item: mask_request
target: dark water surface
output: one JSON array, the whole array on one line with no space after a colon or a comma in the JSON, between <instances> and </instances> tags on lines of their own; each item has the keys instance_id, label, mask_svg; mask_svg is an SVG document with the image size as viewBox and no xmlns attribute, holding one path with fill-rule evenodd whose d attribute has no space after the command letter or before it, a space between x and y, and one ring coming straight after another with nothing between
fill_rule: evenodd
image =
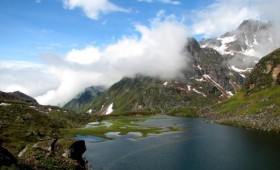
<instances>
[{"instance_id":1,"label":"dark water surface","mask_svg":"<svg viewBox=\"0 0 280 170\"><path fill-rule=\"evenodd\" d=\"M178 117L160 116L156 116L142 123L144 125L184 127L186 130L182 132L167 133L138 139L134 139L129 136L123 136L113 140L108 140L101 142L103 139L92 137L86 137L78 136L86 141L87 150L85 155L91 167L95 169L134 170L225 170L280 170L280 134L270 133L214 124L207 123L201 120L190 119Z\"/></svg>"}]
</instances>

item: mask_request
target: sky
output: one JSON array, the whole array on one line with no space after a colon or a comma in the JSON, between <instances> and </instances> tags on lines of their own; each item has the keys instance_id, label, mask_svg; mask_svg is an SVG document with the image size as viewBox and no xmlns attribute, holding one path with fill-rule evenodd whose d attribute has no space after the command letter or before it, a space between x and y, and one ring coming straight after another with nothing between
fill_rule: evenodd
<instances>
[{"instance_id":1,"label":"sky","mask_svg":"<svg viewBox=\"0 0 280 170\"><path fill-rule=\"evenodd\" d=\"M279 21L278 10L280 0L270 0L268 4L266 0L140 0L0 0L0 90L8 92L19 90L35 98L42 104L49 104L62 106L85 88L94 85L103 85L107 87L119 80L124 76L132 76L138 73L168 79L178 76L188 59L181 53L188 37L194 37L198 40L203 37L208 38L219 36L228 31L233 31L244 19L254 19Z\"/></svg>"}]
</instances>

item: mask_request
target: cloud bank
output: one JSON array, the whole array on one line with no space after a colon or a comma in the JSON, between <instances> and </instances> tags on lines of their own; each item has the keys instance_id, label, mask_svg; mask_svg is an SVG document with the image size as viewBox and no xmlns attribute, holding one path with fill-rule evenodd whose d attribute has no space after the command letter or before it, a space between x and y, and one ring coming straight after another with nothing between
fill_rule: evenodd
<instances>
[{"instance_id":1,"label":"cloud bank","mask_svg":"<svg viewBox=\"0 0 280 170\"><path fill-rule=\"evenodd\" d=\"M49 90L46 94L37 97L38 101L43 104L62 105L74 97L78 92L91 85L103 85L107 86L111 85L119 80L124 76L133 76L136 74L143 74L145 75L159 77L163 79L170 79L180 75L181 71L186 65L187 59L183 52L184 46L186 45L187 35L187 31L185 26L177 21L175 18L170 17L165 19L157 18L152 21L149 27L142 25L135 25L135 34L131 36L125 36L116 42L109 45L102 49L94 46L88 46L83 49L73 49L68 53L64 59L59 60L54 56L45 56L45 58L48 63L50 73L59 79L60 83L56 89Z\"/></svg>"},{"instance_id":2,"label":"cloud bank","mask_svg":"<svg viewBox=\"0 0 280 170\"><path fill-rule=\"evenodd\" d=\"M48 67L41 64L37 64L29 62L23 61L0 61L0 87L1 91L11 92L15 91L19 91L23 92L32 96L36 96L41 95L47 91L51 89L56 88L59 84L59 80L55 77L50 74Z\"/></svg>"},{"instance_id":3,"label":"cloud bank","mask_svg":"<svg viewBox=\"0 0 280 170\"><path fill-rule=\"evenodd\" d=\"M90 18L90 19L97 20L99 19L100 14L106 14L112 12L128 12L129 10L123 8L112 3L108 0L63 0L64 4L64 7L67 9L72 10L76 8L81 8L86 15L86 16Z\"/></svg>"},{"instance_id":4,"label":"cloud bank","mask_svg":"<svg viewBox=\"0 0 280 170\"><path fill-rule=\"evenodd\" d=\"M279 20L278 8L280 5L280 0L273 0L269 1L263 0L216 0L215 2L203 9L199 10L192 11L191 16L193 20L193 24L191 26L192 33L195 35L201 34L202 36L207 38L214 37L218 36L226 32L231 31L237 27L244 20L249 19L272 20Z\"/></svg>"}]
</instances>

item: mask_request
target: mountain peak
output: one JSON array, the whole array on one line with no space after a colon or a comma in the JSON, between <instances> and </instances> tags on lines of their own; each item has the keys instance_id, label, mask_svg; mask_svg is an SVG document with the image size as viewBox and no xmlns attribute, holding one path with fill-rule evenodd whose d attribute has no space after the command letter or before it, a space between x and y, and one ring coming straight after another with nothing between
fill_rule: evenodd
<instances>
[{"instance_id":1,"label":"mountain peak","mask_svg":"<svg viewBox=\"0 0 280 170\"><path fill-rule=\"evenodd\" d=\"M236 30L237 31L241 31L247 33L253 33L258 31L259 30L265 29L267 28L266 24L267 25L266 23L258 20L248 19L250 20L245 20L240 24Z\"/></svg>"}]
</instances>

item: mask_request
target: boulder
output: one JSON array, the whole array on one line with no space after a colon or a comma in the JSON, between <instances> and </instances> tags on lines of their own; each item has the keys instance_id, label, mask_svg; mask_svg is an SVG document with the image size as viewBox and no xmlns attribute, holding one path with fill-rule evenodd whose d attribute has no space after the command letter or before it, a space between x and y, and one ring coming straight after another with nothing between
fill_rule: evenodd
<instances>
[{"instance_id":1,"label":"boulder","mask_svg":"<svg viewBox=\"0 0 280 170\"><path fill-rule=\"evenodd\" d=\"M18 160L17 159L16 157L5 148L1 146L0 147L0 167L3 166L11 166L12 164L16 164Z\"/></svg>"}]
</instances>

